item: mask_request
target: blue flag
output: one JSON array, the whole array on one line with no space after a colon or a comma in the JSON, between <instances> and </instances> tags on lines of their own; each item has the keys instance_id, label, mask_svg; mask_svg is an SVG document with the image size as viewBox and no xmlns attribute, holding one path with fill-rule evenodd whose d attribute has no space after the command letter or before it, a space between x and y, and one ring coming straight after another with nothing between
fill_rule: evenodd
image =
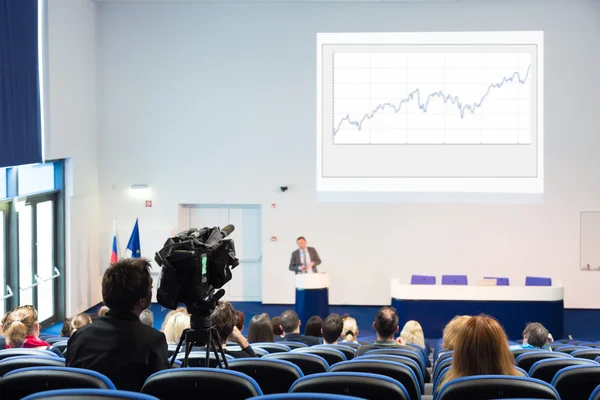
<instances>
[{"instance_id":1,"label":"blue flag","mask_svg":"<svg viewBox=\"0 0 600 400\"><path fill-rule=\"evenodd\" d=\"M127 246L127 251L132 253L127 255L132 258L141 258L141 252L139 232L138 219L137 218L135 224Z\"/></svg>"}]
</instances>

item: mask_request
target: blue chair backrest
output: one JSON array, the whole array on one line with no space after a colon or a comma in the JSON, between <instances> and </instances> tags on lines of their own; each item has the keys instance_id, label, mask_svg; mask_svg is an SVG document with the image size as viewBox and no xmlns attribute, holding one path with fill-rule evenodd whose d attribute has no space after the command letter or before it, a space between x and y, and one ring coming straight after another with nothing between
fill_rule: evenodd
<instances>
[{"instance_id":1,"label":"blue chair backrest","mask_svg":"<svg viewBox=\"0 0 600 400\"><path fill-rule=\"evenodd\" d=\"M525 371L529 371L533 365L538 361L545 359L552 358L572 358L569 354L565 353L553 352L545 350L541 350L537 351L526 352L521 354L516 357L515 361L515 365L525 370Z\"/></svg>"},{"instance_id":2,"label":"blue chair backrest","mask_svg":"<svg viewBox=\"0 0 600 400\"><path fill-rule=\"evenodd\" d=\"M522 398L549 399L560 400L560 396L554 387L545 382L539 380L526 377L507 376L497 375L482 375L459 378L448 382L441 387L436 397L437 400L445 400L466 399L470 398L477 399L509 399Z\"/></svg>"},{"instance_id":3,"label":"blue chair backrest","mask_svg":"<svg viewBox=\"0 0 600 400\"><path fill-rule=\"evenodd\" d=\"M552 286L552 280L551 278L543 277L526 277L525 287L526 286Z\"/></svg>"},{"instance_id":4,"label":"blue chair backrest","mask_svg":"<svg viewBox=\"0 0 600 400\"><path fill-rule=\"evenodd\" d=\"M303 353L314 354L318 355L322 357L327 361L330 366L338 362L346 361L347 359L346 355L341 351L336 349L323 347L324 346L311 346L313 347L302 348L298 348L291 351L291 353Z\"/></svg>"},{"instance_id":5,"label":"blue chair backrest","mask_svg":"<svg viewBox=\"0 0 600 400\"><path fill-rule=\"evenodd\" d=\"M395 380L383 375L357 372L337 372L333 373L316 374L304 377L295 382L290 391L291 393L304 392L316 392L338 394L346 394L366 399L387 399L410 400L409 396L405 388L402 384Z\"/></svg>"},{"instance_id":6,"label":"blue chair backrest","mask_svg":"<svg viewBox=\"0 0 600 400\"><path fill-rule=\"evenodd\" d=\"M555 387L562 399L571 400L588 399L597 386L600 385L600 365L574 365L562 369L557 372L554 377L551 384Z\"/></svg>"},{"instance_id":7,"label":"blue chair backrest","mask_svg":"<svg viewBox=\"0 0 600 400\"><path fill-rule=\"evenodd\" d=\"M165 370L154 373L147 379L142 388L141 392L163 399L186 398L219 398L231 400L241 400L257 396L262 396L262 391L256 381L248 375L235 371L224 369L196 367Z\"/></svg>"},{"instance_id":8,"label":"blue chair backrest","mask_svg":"<svg viewBox=\"0 0 600 400\"><path fill-rule=\"evenodd\" d=\"M269 354L280 352L287 352L292 351L290 347L282 343L261 342L259 343L252 343L251 346L253 349L257 347L259 348L263 348L269 352Z\"/></svg>"},{"instance_id":9,"label":"blue chair backrest","mask_svg":"<svg viewBox=\"0 0 600 400\"><path fill-rule=\"evenodd\" d=\"M366 354L356 358L353 360L379 360L396 362L404 364L408 366L412 369L416 376L421 390L421 394L424 394L425 386L425 381L423 373L420 364L416 361L414 359L402 356L395 355L377 354Z\"/></svg>"},{"instance_id":10,"label":"blue chair backrest","mask_svg":"<svg viewBox=\"0 0 600 400\"><path fill-rule=\"evenodd\" d=\"M11 357L0 360L0 377L11 371L18 369L30 367L51 366L65 367L65 359L52 356L14 356L16 357Z\"/></svg>"},{"instance_id":11,"label":"blue chair backrest","mask_svg":"<svg viewBox=\"0 0 600 400\"><path fill-rule=\"evenodd\" d=\"M532 365L529 371L529 375L530 377L542 380L550 384L557 372L564 368L575 365L597 365L594 361L586 359L574 358L549 358L538 361Z\"/></svg>"},{"instance_id":12,"label":"blue chair backrest","mask_svg":"<svg viewBox=\"0 0 600 400\"><path fill-rule=\"evenodd\" d=\"M509 286L509 278L501 277L484 277L484 279L495 279L496 281L496 285L499 286Z\"/></svg>"},{"instance_id":13,"label":"blue chair backrest","mask_svg":"<svg viewBox=\"0 0 600 400\"><path fill-rule=\"evenodd\" d=\"M594 390L590 396L589 400L600 400L600 385L598 385Z\"/></svg>"},{"instance_id":14,"label":"blue chair backrest","mask_svg":"<svg viewBox=\"0 0 600 400\"><path fill-rule=\"evenodd\" d=\"M581 349L573 351L570 354L571 356L579 358L584 358L592 360L594 360L598 357L600 357L600 349L592 348L590 349Z\"/></svg>"},{"instance_id":15,"label":"blue chair backrest","mask_svg":"<svg viewBox=\"0 0 600 400\"><path fill-rule=\"evenodd\" d=\"M40 392L30 395L22 400L64 400L68 399L73 400L94 400L94 398L98 398L102 400L122 400L158 400L156 397L135 392L105 389L63 389L59 390L53 390Z\"/></svg>"},{"instance_id":16,"label":"blue chair backrest","mask_svg":"<svg viewBox=\"0 0 600 400\"><path fill-rule=\"evenodd\" d=\"M434 276L418 275L412 275L411 280L411 285L435 285L436 283L436 277Z\"/></svg>"},{"instance_id":17,"label":"blue chair backrest","mask_svg":"<svg viewBox=\"0 0 600 400\"><path fill-rule=\"evenodd\" d=\"M317 354L285 352L283 353L274 353L264 356L265 359L272 359L288 361L298 366L302 371L305 376L307 375L326 372L329 368L328 362L322 357Z\"/></svg>"},{"instance_id":18,"label":"blue chair backrest","mask_svg":"<svg viewBox=\"0 0 600 400\"><path fill-rule=\"evenodd\" d=\"M298 379L304 376L302 370L296 365L288 361L282 360L262 358L241 358L229 362L229 369L243 373L253 378L258 384L264 394L287 393L294 382Z\"/></svg>"},{"instance_id":19,"label":"blue chair backrest","mask_svg":"<svg viewBox=\"0 0 600 400\"><path fill-rule=\"evenodd\" d=\"M267 395L259 397L254 397L247 400L364 400L357 397L341 395L334 394L318 393L288 393L286 394L279 394Z\"/></svg>"},{"instance_id":20,"label":"blue chair backrest","mask_svg":"<svg viewBox=\"0 0 600 400\"><path fill-rule=\"evenodd\" d=\"M442 285L468 285L468 280L466 275L443 275L442 278Z\"/></svg>"},{"instance_id":21,"label":"blue chair backrest","mask_svg":"<svg viewBox=\"0 0 600 400\"><path fill-rule=\"evenodd\" d=\"M4 349L0 350L0 360L10 357L19 356L52 356L57 358L61 358L55 353L44 349L24 348L12 348L8 349Z\"/></svg>"}]
</instances>

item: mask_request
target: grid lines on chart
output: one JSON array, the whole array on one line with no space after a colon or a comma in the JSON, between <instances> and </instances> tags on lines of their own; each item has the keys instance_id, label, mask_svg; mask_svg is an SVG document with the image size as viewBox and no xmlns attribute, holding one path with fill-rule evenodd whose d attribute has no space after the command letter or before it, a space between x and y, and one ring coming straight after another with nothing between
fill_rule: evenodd
<instances>
[{"instance_id":1,"label":"grid lines on chart","mask_svg":"<svg viewBox=\"0 0 600 400\"><path fill-rule=\"evenodd\" d=\"M531 56L523 53L333 53L333 111L332 132L333 144L531 144L532 106L531 82L533 74Z\"/></svg>"}]
</instances>

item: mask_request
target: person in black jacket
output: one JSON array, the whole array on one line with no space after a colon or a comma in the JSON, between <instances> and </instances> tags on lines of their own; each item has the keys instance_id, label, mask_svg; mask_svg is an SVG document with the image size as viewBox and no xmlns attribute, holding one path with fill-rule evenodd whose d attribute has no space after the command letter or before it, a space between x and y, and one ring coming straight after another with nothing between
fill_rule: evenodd
<instances>
[{"instance_id":1,"label":"person in black jacket","mask_svg":"<svg viewBox=\"0 0 600 400\"><path fill-rule=\"evenodd\" d=\"M235 358L257 357L257 356L236 325L236 313L230 302L219 302L216 307L211 316L211 322L218 332L223 348L225 353ZM235 342L240 346L241 350L237 351L229 350L225 347L228 339Z\"/></svg>"},{"instance_id":2,"label":"person in black jacket","mask_svg":"<svg viewBox=\"0 0 600 400\"><path fill-rule=\"evenodd\" d=\"M302 335L300 334L300 330L301 322L296 312L292 310L288 310L281 314L281 325L285 334L283 341L283 345L287 341L291 341L304 343L309 346L321 344L317 337Z\"/></svg>"},{"instance_id":3,"label":"person in black jacket","mask_svg":"<svg viewBox=\"0 0 600 400\"><path fill-rule=\"evenodd\" d=\"M102 282L103 301L111 310L104 316L99 318L93 323L74 332L68 342L65 358L67 366L94 370L107 376L119 390L140 391L145 381L151 374L169 368L167 346L164 334L142 323L139 318L140 313L150 306L152 294L152 279L150 275L150 265L148 259L132 258L119 261L113 264L105 271Z\"/></svg>"}]
</instances>

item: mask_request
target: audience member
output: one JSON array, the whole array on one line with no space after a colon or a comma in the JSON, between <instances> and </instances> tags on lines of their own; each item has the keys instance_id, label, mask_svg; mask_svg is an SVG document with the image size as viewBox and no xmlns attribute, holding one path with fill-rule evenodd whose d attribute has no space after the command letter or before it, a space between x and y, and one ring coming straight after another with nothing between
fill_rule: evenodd
<instances>
[{"instance_id":1,"label":"audience member","mask_svg":"<svg viewBox=\"0 0 600 400\"><path fill-rule=\"evenodd\" d=\"M350 317L346 317L348 318L343 319L342 341L347 342L358 343L357 338L359 330L355 319Z\"/></svg>"},{"instance_id":2,"label":"audience member","mask_svg":"<svg viewBox=\"0 0 600 400\"><path fill-rule=\"evenodd\" d=\"M445 383L458 378L477 375L502 375L523 376L514 367L514 358L508 346L508 339L501 325L492 317L481 315L465 319L454 343L453 362L438 388L442 387Z\"/></svg>"},{"instance_id":3,"label":"audience member","mask_svg":"<svg viewBox=\"0 0 600 400\"><path fill-rule=\"evenodd\" d=\"M442 345L446 350L450 351L454 351L456 341L462 327L472 316L466 315L461 316L456 316L444 327L443 334Z\"/></svg>"},{"instance_id":4,"label":"audience member","mask_svg":"<svg viewBox=\"0 0 600 400\"><path fill-rule=\"evenodd\" d=\"M171 345L178 344L182 334L185 329L189 329L191 324L190 315L185 308L180 308L170 311L165 317L161 329L165 336L167 344Z\"/></svg>"},{"instance_id":5,"label":"audience member","mask_svg":"<svg viewBox=\"0 0 600 400\"><path fill-rule=\"evenodd\" d=\"M321 317L319 316L311 316L307 322L304 333L305 336L320 337L322 337L322 333L323 321Z\"/></svg>"},{"instance_id":6,"label":"audience member","mask_svg":"<svg viewBox=\"0 0 600 400\"><path fill-rule=\"evenodd\" d=\"M339 314L332 313L324 320L323 324L322 333L324 340L324 344L337 344L340 337L342 333L343 327L343 323L342 319Z\"/></svg>"},{"instance_id":7,"label":"audience member","mask_svg":"<svg viewBox=\"0 0 600 400\"><path fill-rule=\"evenodd\" d=\"M3 320L2 329L6 342L6 348L32 348L48 350L53 352L63 358L62 352L39 338L40 328L37 311L34 307L30 305L18 307L6 314Z\"/></svg>"},{"instance_id":8,"label":"audience member","mask_svg":"<svg viewBox=\"0 0 600 400\"><path fill-rule=\"evenodd\" d=\"M84 329L74 332L69 340L66 353L66 366L89 369L106 375L119 390L139 391L148 377L155 372L169 368L168 361L167 345L164 334L143 324L139 318L141 312L149 307L152 295L152 281L149 261L141 258L132 258L118 261L106 269L102 281L102 294L104 303L110 308L106 315Z\"/></svg>"},{"instance_id":9,"label":"audience member","mask_svg":"<svg viewBox=\"0 0 600 400\"><path fill-rule=\"evenodd\" d=\"M2 327L8 315L8 313L2 317L2 318L0 322L0 350L6 348L7 342L6 344L6 339L3 332Z\"/></svg>"},{"instance_id":10,"label":"audience member","mask_svg":"<svg viewBox=\"0 0 600 400\"><path fill-rule=\"evenodd\" d=\"M425 349L426 347L423 329L418 321L411 320L406 322L400 334L400 336L406 344L413 344Z\"/></svg>"},{"instance_id":11,"label":"audience member","mask_svg":"<svg viewBox=\"0 0 600 400\"><path fill-rule=\"evenodd\" d=\"M225 353L235 358L257 357L250 345L239 329L235 326L236 320L236 313L230 302L219 302L211 316L211 322L218 332ZM239 351L231 351L226 348L228 338L239 345L242 349Z\"/></svg>"},{"instance_id":12,"label":"audience member","mask_svg":"<svg viewBox=\"0 0 600 400\"><path fill-rule=\"evenodd\" d=\"M546 328L542 324L538 323L528 323L522 334L523 340L522 348L539 349L551 350L550 344L550 340L551 336Z\"/></svg>"},{"instance_id":13,"label":"audience member","mask_svg":"<svg viewBox=\"0 0 600 400\"><path fill-rule=\"evenodd\" d=\"M98 311L98 316L101 317L105 315L109 310L110 309L106 306L102 306Z\"/></svg>"},{"instance_id":14,"label":"audience member","mask_svg":"<svg viewBox=\"0 0 600 400\"><path fill-rule=\"evenodd\" d=\"M144 310L140 313L140 320L143 324L147 326L152 327L154 326L154 316L152 312L148 309Z\"/></svg>"},{"instance_id":15,"label":"audience member","mask_svg":"<svg viewBox=\"0 0 600 400\"><path fill-rule=\"evenodd\" d=\"M284 338L284 333L283 329L281 325L281 320L280 316L276 316L271 319L271 323L273 332L274 340L276 342L282 341Z\"/></svg>"},{"instance_id":16,"label":"audience member","mask_svg":"<svg viewBox=\"0 0 600 400\"><path fill-rule=\"evenodd\" d=\"M79 329L91 324L92 323L92 319L91 318L88 314L84 313L80 313L73 317L70 322L71 328L70 336L76 331Z\"/></svg>"},{"instance_id":17,"label":"audience member","mask_svg":"<svg viewBox=\"0 0 600 400\"><path fill-rule=\"evenodd\" d=\"M72 318L66 318L63 323L60 334L61 337L70 337L72 333L73 329L72 324L71 325Z\"/></svg>"},{"instance_id":18,"label":"audience member","mask_svg":"<svg viewBox=\"0 0 600 400\"><path fill-rule=\"evenodd\" d=\"M271 322L265 314L261 314L259 315L255 315L250 322L248 330L248 339L249 343L274 342L274 337L273 328Z\"/></svg>"},{"instance_id":19,"label":"audience member","mask_svg":"<svg viewBox=\"0 0 600 400\"><path fill-rule=\"evenodd\" d=\"M347 314L343 314L341 317L343 321L347 319L348 318L350 318L350 315L346 313Z\"/></svg>"},{"instance_id":20,"label":"audience member","mask_svg":"<svg viewBox=\"0 0 600 400\"><path fill-rule=\"evenodd\" d=\"M309 346L321 344L317 337L310 336L304 336L300 334L301 322L296 312L292 310L288 310L281 314L280 318L281 322L281 326L285 334L283 341L292 341L305 343Z\"/></svg>"},{"instance_id":21,"label":"audience member","mask_svg":"<svg viewBox=\"0 0 600 400\"><path fill-rule=\"evenodd\" d=\"M373 327L376 332L377 340L374 341L372 345L361 345L357 350L357 357L372 349L390 347L400 347L408 348L400 337L394 341L394 334L398 332L399 328L398 324L399 318L395 308L386 306L381 308L376 315Z\"/></svg>"},{"instance_id":22,"label":"audience member","mask_svg":"<svg viewBox=\"0 0 600 400\"><path fill-rule=\"evenodd\" d=\"M236 320L235 325L241 333L242 331L243 333L245 322L245 316L243 312L237 310L235 311L236 315Z\"/></svg>"}]
</instances>

